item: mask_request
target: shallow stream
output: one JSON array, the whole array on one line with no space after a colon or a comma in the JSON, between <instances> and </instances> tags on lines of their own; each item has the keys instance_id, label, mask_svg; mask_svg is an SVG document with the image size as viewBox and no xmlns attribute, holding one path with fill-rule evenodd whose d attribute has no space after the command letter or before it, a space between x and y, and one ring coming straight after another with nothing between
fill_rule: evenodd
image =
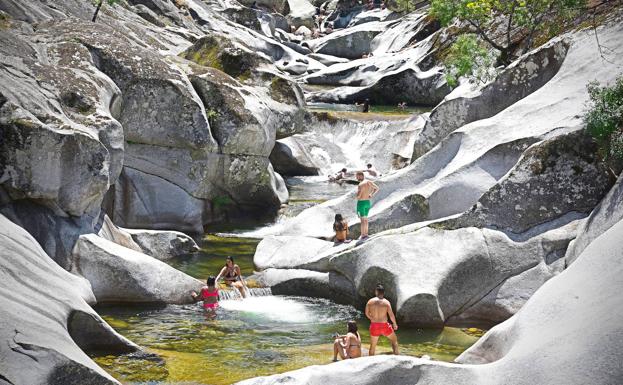
<instances>
[{"instance_id":1,"label":"shallow stream","mask_svg":"<svg viewBox=\"0 0 623 385\"><path fill-rule=\"evenodd\" d=\"M199 305L169 305L161 308L147 307L100 307L96 309L117 331L161 358L138 358L132 355L93 357L100 365L123 383L132 385L197 384L225 385L251 377L278 373L311 365L330 363L332 358L332 333L337 332L344 333L346 320L357 320L365 349L369 343L368 322L361 312L351 306L339 305L327 300L302 297L261 295L242 300L222 300L216 318L208 317ZM215 234L206 235L201 252L169 261L172 266L203 280L209 275L216 275L223 265L226 256L233 255L244 276L253 274L253 255L259 239L237 237L228 229L214 229ZM449 328L437 330L399 328L398 335L402 354L421 356L427 354L436 360L451 361L478 339L478 331ZM288 181L292 198L292 210L296 210L298 205L314 204L344 194L343 187L309 179L296 178ZM389 353L392 347L382 338L378 353ZM219 230L229 232L227 236L220 235Z\"/></svg>"}]
</instances>

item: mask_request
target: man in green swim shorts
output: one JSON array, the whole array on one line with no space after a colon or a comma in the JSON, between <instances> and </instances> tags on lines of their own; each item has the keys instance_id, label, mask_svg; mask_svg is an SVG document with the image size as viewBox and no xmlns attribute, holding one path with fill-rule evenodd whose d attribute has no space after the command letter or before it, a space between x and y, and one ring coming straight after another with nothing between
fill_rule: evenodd
<instances>
[{"instance_id":1,"label":"man in green swim shorts","mask_svg":"<svg viewBox=\"0 0 623 385\"><path fill-rule=\"evenodd\" d=\"M360 239L364 239L368 238L368 214L371 207L370 199L379 191L379 187L371 181L365 179L363 172L360 171L356 173L356 177L359 182L357 194L357 213L360 219L361 225L361 234Z\"/></svg>"}]
</instances>

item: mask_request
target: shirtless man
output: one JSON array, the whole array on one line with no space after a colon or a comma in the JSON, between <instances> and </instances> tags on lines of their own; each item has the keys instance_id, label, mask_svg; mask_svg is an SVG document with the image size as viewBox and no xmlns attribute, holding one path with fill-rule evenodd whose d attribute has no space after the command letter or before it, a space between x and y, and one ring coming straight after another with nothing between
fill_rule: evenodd
<instances>
[{"instance_id":1,"label":"shirtless man","mask_svg":"<svg viewBox=\"0 0 623 385\"><path fill-rule=\"evenodd\" d=\"M382 335L388 338L392 345L392 350L395 355L399 354L397 335L393 332L398 329L398 326L390 302L384 298L384 289L382 285L378 284L375 290L376 297L369 300L366 305L365 312L367 318L371 321L370 330L370 341L369 356L373 356L380 336ZM392 321L391 325L388 321L388 317Z\"/></svg>"},{"instance_id":2,"label":"shirtless man","mask_svg":"<svg viewBox=\"0 0 623 385\"><path fill-rule=\"evenodd\" d=\"M357 194L357 213L360 218L361 226L361 235L360 239L364 239L368 238L368 214L371 207L370 199L379 191L379 187L370 180L365 180L364 173L358 170L356 177L359 182Z\"/></svg>"}]
</instances>

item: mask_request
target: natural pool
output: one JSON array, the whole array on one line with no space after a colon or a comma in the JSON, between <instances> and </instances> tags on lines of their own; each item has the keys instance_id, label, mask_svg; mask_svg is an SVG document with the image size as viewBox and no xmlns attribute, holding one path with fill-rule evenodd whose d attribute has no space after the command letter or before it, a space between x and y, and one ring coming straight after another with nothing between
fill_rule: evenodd
<instances>
[{"instance_id":1,"label":"natural pool","mask_svg":"<svg viewBox=\"0 0 623 385\"><path fill-rule=\"evenodd\" d=\"M330 363L332 358L332 333L337 332L344 333L346 320L357 320L365 348L369 345L368 322L360 311L350 306L336 304L328 300L288 296L257 296L248 299L222 301L217 317L213 319L206 317L200 305L171 305L159 308L147 307L100 307L96 309L117 331L161 358L137 358L132 355L94 357L97 363L122 382L129 385L200 384L230 384L246 378L277 373L312 365ZM253 256L259 240L237 236L228 228L214 228L215 234L206 235L200 252L168 261L172 266L203 280L209 275L216 275L223 266L226 255L232 255L246 277L254 272ZM450 361L479 339L473 333L455 328L437 330L400 328L397 333L402 354L421 356L427 353L432 359ZM339 196L344 193L342 186L324 183L310 183L310 178L294 178L287 181L294 205L309 204ZM387 340L381 339L378 353L390 353L391 348ZM224 237L220 232L228 232Z\"/></svg>"},{"instance_id":2,"label":"natural pool","mask_svg":"<svg viewBox=\"0 0 623 385\"><path fill-rule=\"evenodd\" d=\"M350 306L338 305L327 300L284 296L265 296L239 300L222 301L216 320L206 317L199 305L171 305L161 309L99 308L100 314L123 335L163 358L164 362L133 358L129 356L107 356L95 358L98 363L125 384L161 384L190 383L219 385L232 383L247 378L287 371L310 365L330 363L332 356L332 334L337 331L343 333L346 321L353 319L357 320L365 347L369 342L368 325L360 312ZM458 329L430 330L403 329L397 331L402 354L415 355L429 354L433 359L450 361L478 339ZM392 348L383 339L378 353L388 353Z\"/></svg>"}]
</instances>

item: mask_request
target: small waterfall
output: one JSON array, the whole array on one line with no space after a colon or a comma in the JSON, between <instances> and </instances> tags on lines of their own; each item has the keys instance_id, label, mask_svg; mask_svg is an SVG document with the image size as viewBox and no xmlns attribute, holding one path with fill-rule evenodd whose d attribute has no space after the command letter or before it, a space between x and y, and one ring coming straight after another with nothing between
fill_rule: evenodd
<instances>
[{"instance_id":1,"label":"small waterfall","mask_svg":"<svg viewBox=\"0 0 623 385\"><path fill-rule=\"evenodd\" d=\"M223 289L219 290L219 301L242 299L242 295L237 288L232 288L230 289ZM265 288L247 288L248 297L254 297L271 296L272 292L270 287Z\"/></svg>"}]
</instances>

